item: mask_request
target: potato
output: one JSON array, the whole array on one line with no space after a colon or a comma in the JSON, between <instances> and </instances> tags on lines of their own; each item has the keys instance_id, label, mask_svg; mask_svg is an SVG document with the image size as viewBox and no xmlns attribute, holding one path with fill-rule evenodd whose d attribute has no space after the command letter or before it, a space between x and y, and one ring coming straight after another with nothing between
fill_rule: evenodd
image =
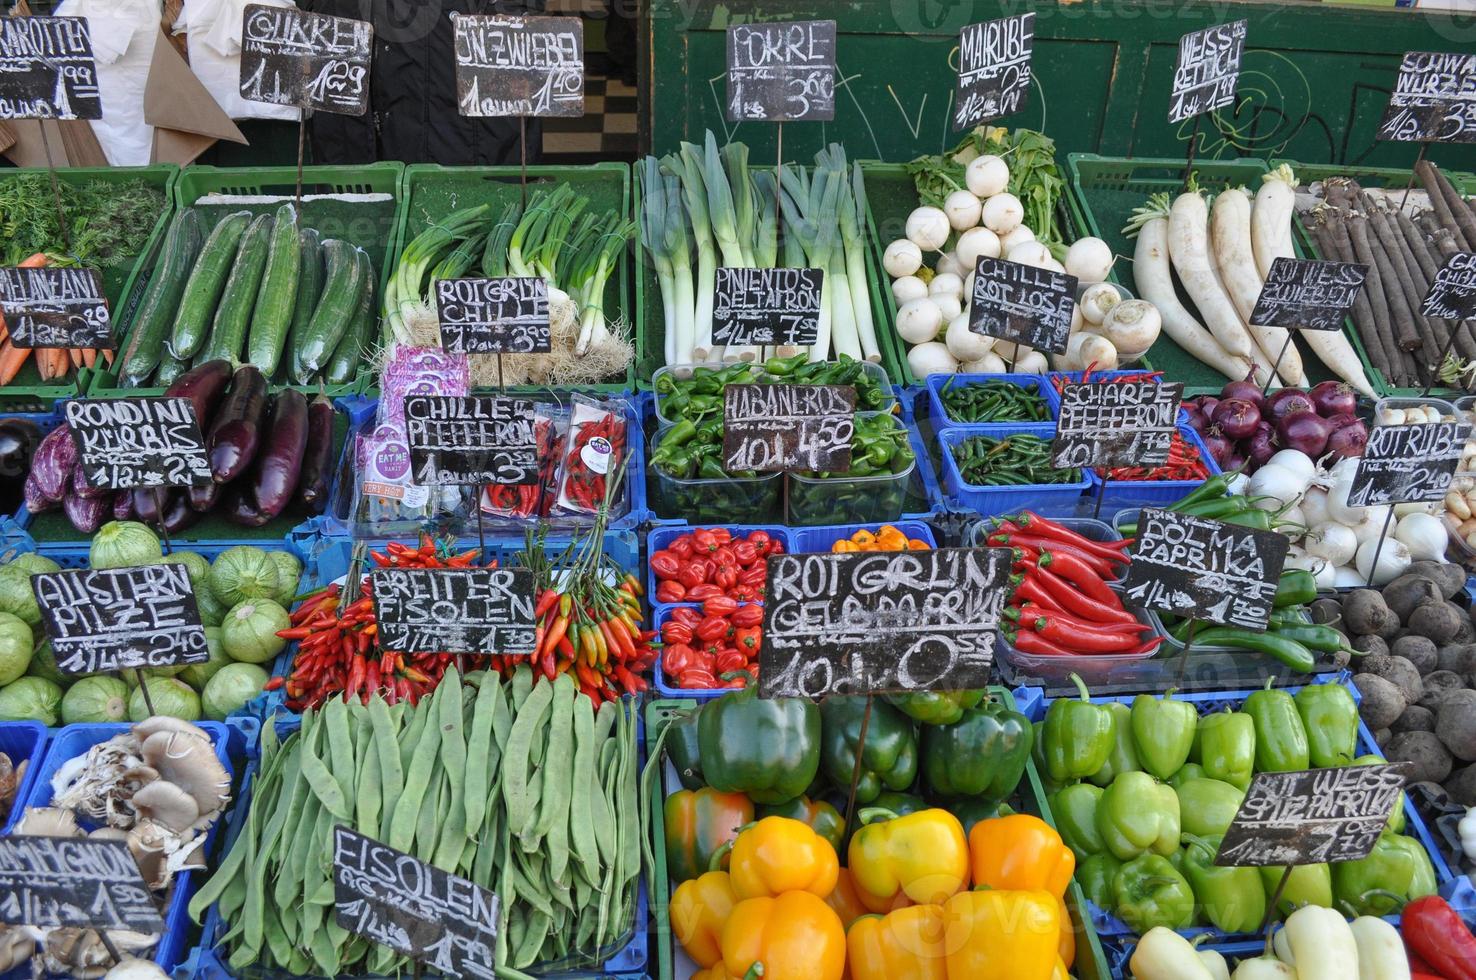
<instances>
[{"instance_id":1,"label":"potato","mask_svg":"<svg viewBox=\"0 0 1476 980\"><path fill-rule=\"evenodd\" d=\"M1391 653L1410 661L1422 676L1436 669L1438 661L1437 646L1430 638L1417 635L1409 635L1397 639L1391 647Z\"/></svg>"},{"instance_id":2,"label":"potato","mask_svg":"<svg viewBox=\"0 0 1476 980\"><path fill-rule=\"evenodd\" d=\"M1463 676L1452 671L1444 670L1437 670L1423 678L1424 694L1418 703L1438 713L1439 708L1448 694L1465 690L1466 684Z\"/></svg>"},{"instance_id":3,"label":"potato","mask_svg":"<svg viewBox=\"0 0 1476 980\"><path fill-rule=\"evenodd\" d=\"M1468 762L1476 761L1476 691L1465 690L1448 694L1440 706L1434 731L1446 748L1455 758Z\"/></svg>"},{"instance_id":4,"label":"potato","mask_svg":"<svg viewBox=\"0 0 1476 980\"><path fill-rule=\"evenodd\" d=\"M1444 782L1443 787L1454 803L1463 806L1476 806L1476 765L1470 765L1453 772Z\"/></svg>"},{"instance_id":5,"label":"potato","mask_svg":"<svg viewBox=\"0 0 1476 980\"><path fill-rule=\"evenodd\" d=\"M1390 727L1391 731L1398 733L1409 731L1435 731L1436 720L1434 712L1427 708L1417 705L1410 705Z\"/></svg>"},{"instance_id":6,"label":"potato","mask_svg":"<svg viewBox=\"0 0 1476 980\"><path fill-rule=\"evenodd\" d=\"M1362 696L1359 712L1364 722L1372 729L1386 728L1404 712L1406 702L1398 686L1375 674L1358 672L1353 679Z\"/></svg>"},{"instance_id":7,"label":"potato","mask_svg":"<svg viewBox=\"0 0 1476 980\"><path fill-rule=\"evenodd\" d=\"M1409 778L1411 782L1429 781L1441 782L1449 775L1453 764L1452 757L1441 741L1434 733L1421 731L1398 733L1383 747L1386 760L1391 763L1410 762L1415 766Z\"/></svg>"},{"instance_id":8,"label":"potato","mask_svg":"<svg viewBox=\"0 0 1476 980\"><path fill-rule=\"evenodd\" d=\"M1379 634L1391 625L1397 628L1400 624L1380 593L1371 589L1359 589L1351 592L1342 600L1342 620L1353 635L1364 635Z\"/></svg>"}]
</instances>

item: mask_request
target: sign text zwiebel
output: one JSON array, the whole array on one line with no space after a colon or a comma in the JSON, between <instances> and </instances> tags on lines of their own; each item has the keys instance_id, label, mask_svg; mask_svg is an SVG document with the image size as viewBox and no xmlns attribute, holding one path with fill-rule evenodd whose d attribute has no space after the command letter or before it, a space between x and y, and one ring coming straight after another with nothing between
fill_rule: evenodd
<instances>
[{"instance_id":1,"label":"sign text zwiebel","mask_svg":"<svg viewBox=\"0 0 1476 980\"><path fill-rule=\"evenodd\" d=\"M963 690L988 685L996 630L1004 605L1012 553L1006 549L950 549L926 551L780 555L769 557L758 690L763 697L795 696L816 699L832 694L863 694L885 691Z\"/></svg>"},{"instance_id":2,"label":"sign text zwiebel","mask_svg":"<svg viewBox=\"0 0 1476 980\"><path fill-rule=\"evenodd\" d=\"M1248 323L1258 326L1292 329L1339 330L1365 281L1367 267L1361 264L1277 257L1273 262L1254 307Z\"/></svg>"},{"instance_id":3,"label":"sign text zwiebel","mask_svg":"<svg viewBox=\"0 0 1476 980\"><path fill-rule=\"evenodd\" d=\"M578 117L584 114L584 41L582 21L576 17L453 14L455 67L459 114L471 117Z\"/></svg>"}]
</instances>

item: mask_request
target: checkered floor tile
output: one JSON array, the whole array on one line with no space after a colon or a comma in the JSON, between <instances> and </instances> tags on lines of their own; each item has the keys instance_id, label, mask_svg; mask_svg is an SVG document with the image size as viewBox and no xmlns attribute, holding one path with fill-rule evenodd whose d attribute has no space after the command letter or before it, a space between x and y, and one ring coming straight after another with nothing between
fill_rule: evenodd
<instances>
[{"instance_id":1,"label":"checkered floor tile","mask_svg":"<svg viewBox=\"0 0 1476 980\"><path fill-rule=\"evenodd\" d=\"M553 164L576 164L610 160L633 162L637 156L637 93L635 88L624 83L617 72L611 73L604 54L587 54L585 89L585 115L575 118L549 118L544 121L543 162Z\"/></svg>"}]
</instances>

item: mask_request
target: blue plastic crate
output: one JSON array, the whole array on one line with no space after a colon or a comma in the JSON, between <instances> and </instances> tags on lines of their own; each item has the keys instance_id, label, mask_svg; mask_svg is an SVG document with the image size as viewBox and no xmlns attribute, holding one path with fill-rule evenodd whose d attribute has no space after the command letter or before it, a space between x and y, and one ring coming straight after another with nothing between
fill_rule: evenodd
<instances>
[{"instance_id":1,"label":"blue plastic crate","mask_svg":"<svg viewBox=\"0 0 1476 980\"><path fill-rule=\"evenodd\" d=\"M43 807L49 805L53 797L51 779L65 762L85 754L91 747L130 730L130 724L78 724L65 727L56 732L25 798L26 807ZM167 974L184 960L188 949L186 940L192 929L186 910L190 900L209 872L187 870L175 874L167 907L162 913L165 930L151 957ZM207 733L215 747L217 757L228 772L234 775L234 766L228 750L229 733L224 725L212 722L197 722L198 727ZM214 855L222 826L240 817L248 808L239 804L239 795L231 810L213 824L206 837L205 854ZM24 965L4 978L29 976L29 970ZM86 821L82 821L84 828L91 829Z\"/></svg>"},{"instance_id":2,"label":"blue plastic crate","mask_svg":"<svg viewBox=\"0 0 1476 980\"><path fill-rule=\"evenodd\" d=\"M8 829L19 816L42 767L49 734L46 726L34 721L0 722L0 751L10 759L13 766L26 763L26 771L17 788L11 810L0 823L0 830Z\"/></svg>"},{"instance_id":3,"label":"blue plastic crate","mask_svg":"<svg viewBox=\"0 0 1476 980\"><path fill-rule=\"evenodd\" d=\"M890 525L903 533L910 539L920 539L936 549L937 542L931 527L921 520L900 520L887 522L795 528L792 532L795 540L793 550L797 553L819 553L830 552L833 544L839 541L848 539L859 530L878 531L883 525Z\"/></svg>"},{"instance_id":4,"label":"blue plastic crate","mask_svg":"<svg viewBox=\"0 0 1476 980\"><path fill-rule=\"evenodd\" d=\"M1405 796L1406 834L1419 840L1429 856L1439 885L1440 894L1448 898L1472 895L1471 888L1459 871L1453 873L1411 799ZM1202 715L1228 707L1238 708L1253 691L1237 691L1176 694L1175 699L1195 704ZM1099 934L1109 942L1130 942L1138 935L1120 919L1088 901L1086 907ZM1368 728L1360 720L1357 747L1358 755L1374 754L1383 756ZM1347 687L1356 702L1362 700L1358 690L1350 682L1350 675L1346 672L1319 676L1312 682L1316 684L1340 684ZM1041 697L1027 714L1033 722L1043 720L1053 698ZM1225 937L1224 933L1211 927L1195 927L1178 931L1188 939L1202 935ZM1133 702L1133 694L1091 698L1094 703ZM1294 696L1301 687L1281 688ZM1397 924L1398 916L1389 919Z\"/></svg>"},{"instance_id":5,"label":"blue plastic crate","mask_svg":"<svg viewBox=\"0 0 1476 980\"><path fill-rule=\"evenodd\" d=\"M953 455L954 448L966 440L979 437L982 433L972 429L946 428L939 431L938 438L942 455L944 488L950 503L976 512L983 516L996 516L1031 509L1047 517L1064 517L1073 515L1082 496L1092 484L1092 478L1084 470L1079 481L1064 484L980 486L965 482ZM1035 435L1050 442L1056 427L1052 424L1005 427L988 437L995 438L1018 434Z\"/></svg>"},{"instance_id":6,"label":"blue plastic crate","mask_svg":"<svg viewBox=\"0 0 1476 980\"><path fill-rule=\"evenodd\" d=\"M720 687L707 689L701 688L683 688L669 682L669 675L665 674L661 657L658 656L653 666L654 680L657 691L664 697L704 700L713 699L730 692L734 688ZM696 604L673 604L660 606L656 608L653 624L658 633L670 617L673 610L684 607L697 608ZM760 603L746 603L745 605L763 605Z\"/></svg>"},{"instance_id":7,"label":"blue plastic crate","mask_svg":"<svg viewBox=\"0 0 1476 980\"><path fill-rule=\"evenodd\" d=\"M0 418L30 421L38 426L43 434L49 433L65 420L61 407L65 400L58 400L52 412L37 413L15 412L0 412ZM31 516L23 501L15 513L7 516L14 522L16 527L24 529Z\"/></svg>"},{"instance_id":8,"label":"blue plastic crate","mask_svg":"<svg viewBox=\"0 0 1476 980\"><path fill-rule=\"evenodd\" d=\"M1166 481L1104 481L1093 469L1089 474L1093 484L1093 493L1103 493L1102 509L1108 512L1124 508L1165 507L1177 502L1201 485L1204 480ZM1188 425L1182 424L1178 427L1179 435L1198 451L1210 476L1219 475L1221 470L1198 433Z\"/></svg>"},{"instance_id":9,"label":"blue plastic crate","mask_svg":"<svg viewBox=\"0 0 1476 980\"><path fill-rule=\"evenodd\" d=\"M998 374L932 374L927 377L925 386L931 411L930 416L938 427L961 427L987 434L1003 431L1026 424L1045 424L1044 420L1015 420L986 423L971 423L954 420L947 412L942 399L942 391L950 385L956 388L993 381L1005 381L1022 388L1034 384L1047 407L1049 421L1059 418L1060 397L1046 375L1023 373L1002 373Z\"/></svg>"},{"instance_id":10,"label":"blue plastic crate","mask_svg":"<svg viewBox=\"0 0 1476 980\"><path fill-rule=\"evenodd\" d=\"M657 606L655 597L659 581L649 566L649 556L665 548L673 541L700 528L724 528L733 534L735 538L743 537L754 531L763 531L783 543L786 552L796 552L794 536L801 532L791 530L781 525L711 525L662 524L651 528L646 538L647 550L647 600Z\"/></svg>"}]
</instances>

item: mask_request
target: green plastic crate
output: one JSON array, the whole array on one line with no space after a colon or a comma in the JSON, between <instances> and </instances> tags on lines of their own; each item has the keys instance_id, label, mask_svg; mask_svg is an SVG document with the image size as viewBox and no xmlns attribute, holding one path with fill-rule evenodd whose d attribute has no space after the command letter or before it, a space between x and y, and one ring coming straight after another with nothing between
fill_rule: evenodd
<instances>
[{"instance_id":1,"label":"green plastic crate","mask_svg":"<svg viewBox=\"0 0 1476 980\"><path fill-rule=\"evenodd\" d=\"M123 319L130 311L126 298L132 296L145 259L152 255L172 215L174 185L180 169L171 163L139 167L77 167L56 169L57 180L63 184L83 184L94 181L113 184L140 180L159 189L164 194L164 204L141 254L99 269L116 336ZM95 370L84 368L74 374L72 380L61 383L41 383L33 357L28 359L13 383L0 389L0 409L7 411L50 411L57 399L72 396L87 390ZM24 168L8 172L6 176L47 173L46 168ZM57 251L64 251L64 243L58 242L52 247ZM45 206L52 207L49 197Z\"/></svg>"},{"instance_id":2,"label":"green plastic crate","mask_svg":"<svg viewBox=\"0 0 1476 980\"><path fill-rule=\"evenodd\" d=\"M651 975L657 980L676 980L673 939L668 916L671 889L666 864L663 809L659 801L665 798L665 766L658 761L660 783L656 788L660 796L652 799L649 807L654 867L650 871L652 919L657 941L657 962ZM1085 903L1078 885L1072 880L1065 897L1069 912L1077 926L1076 960L1070 974L1080 980L1111 980L1111 973L1099 938L1088 916L1081 913ZM662 699L647 702L645 709L645 737L648 756L653 756L656 743L668 722L681 712L696 709L704 703L693 699ZM1054 827L1043 787L1032 760L1018 790L1026 811L1037 815ZM1001 687L991 687L991 694L1013 710L1015 703L1010 691Z\"/></svg>"},{"instance_id":3,"label":"green plastic crate","mask_svg":"<svg viewBox=\"0 0 1476 980\"><path fill-rule=\"evenodd\" d=\"M1067 164L1069 193L1073 196L1088 233L1104 239L1118 257L1115 270L1125 284L1133 289L1132 258L1135 242L1121 232L1135 209L1144 205L1151 194L1162 192L1177 194L1184 185L1186 161L1177 159L1136 159L1099 156L1095 154L1069 154ZM1149 351L1148 360L1170 380L1185 382L1187 393L1221 390L1227 378L1188 354L1164 333ZM1269 166L1260 159L1229 160L1195 160L1193 169L1201 189L1212 193L1229 186L1244 186L1254 194ZM1302 343L1299 348L1309 385L1334 377ZM1348 332L1365 372L1377 387L1381 377L1371 368L1358 337ZM1180 291L1181 299L1192 312L1194 304Z\"/></svg>"},{"instance_id":4,"label":"green plastic crate","mask_svg":"<svg viewBox=\"0 0 1476 980\"><path fill-rule=\"evenodd\" d=\"M647 260L648 253L642 244L638 251L635 280L636 284L637 318L642 328L642 345L638 352L637 384L643 390L651 390L653 373L665 364L665 332L664 309L654 266ZM872 300L872 314L882 366L893 383L908 384L905 360L901 358L895 341L895 329L887 306L883 306L876 288L877 267L873 267L872 256L877 247L873 239L864 251ZM638 216L641 205L639 178L632 179L633 208Z\"/></svg>"},{"instance_id":5,"label":"green plastic crate","mask_svg":"<svg viewBox=\"0 0 1476 980\"><path fill-rule=\"evenodd\" d=\"M398 218L394 251L396 262L407 244L430 224L456 211L489 203L494 213L521 198L520 167L446 167L430 164L417 164L406 167L403 186L404 205ZM628 165L615 161L580 166L530 165L526 171L530 190L541 185L568 183L589 200L591 209L631 215L630 171ZM628 249L607 282L604 306L608 320L613 321L624 314L633 331L633 344L639 358L641 323L630 301L630 253ZM598 385L579 386L578 390L613 392L631 389L633 365L624 372ZM540 391L536 386L510 386L511 391Z\"/></svg>"},{"instance_id":6,"label":"green plastic crate","mask_svg":"<svg viewBox=\"0 0 1476 980\"><path fill-rule=\"evenodd\" d=\"M386 283L402 198L400 192L404 168L399 162L384 162L355 166L308 166L303 168L303 201L299 221L320 231L324 238L339 238L365 249L375 268L380 296ZM268 213L295 195L297 175L296 167L222 168L205 166L183 169L174 186L175 208L197 207L206 233L227 214L244 209L254 214ZM120 388L116 368L94 372L90 394L157 395L163 388ZM310 194L388 194L390 199L382 202L307 200ZM366 366L352 383L323 388L330 397L361 392L371 375ZM148 276L140 275L134 285L136 299L132 298L120 345L126 347L132 315L148 283ZM198 204L207 195L270 197L271 201ZM146 267L151 273L163 248L160 242L149 257ZM315 393L320 389L315 385L291 385L306 393Z\"/></svg>"},{"instance_id":7,"label":"green plastic crate","mask_svg":"<svg viewBox=\"0 0 1476 980\"><path fill-rule=\"evenodd\" d=\"M1352 177L1365 187L1402 188L1412 186L1416 189L1423 188L1410 169L1351 166L1328 164L1307 164L1289 160L1272 159L1271 166L1278 166L1284 163L1291 167L1302 184L1341 176ZM1422 387L1399 387L1392 384L1365 359L1366 370L1380 394L1395 396L1417 396L1425 393ZM1313 239L1298 214L1295 218L1296 243L1306 256L1318 258L1322 257ZM1444 171L1445 175L1461 193L1469 195L1476 191L1476 175L1461 171ZM1454 396L1466 395L1467 391L1436 386L1430 390L1431 394ZM1348 334L1357 340L1357 332L1350 315L1345 321ZM1360 354L1364 350L1358 339Z\"/></svg>"}]
</instances>

